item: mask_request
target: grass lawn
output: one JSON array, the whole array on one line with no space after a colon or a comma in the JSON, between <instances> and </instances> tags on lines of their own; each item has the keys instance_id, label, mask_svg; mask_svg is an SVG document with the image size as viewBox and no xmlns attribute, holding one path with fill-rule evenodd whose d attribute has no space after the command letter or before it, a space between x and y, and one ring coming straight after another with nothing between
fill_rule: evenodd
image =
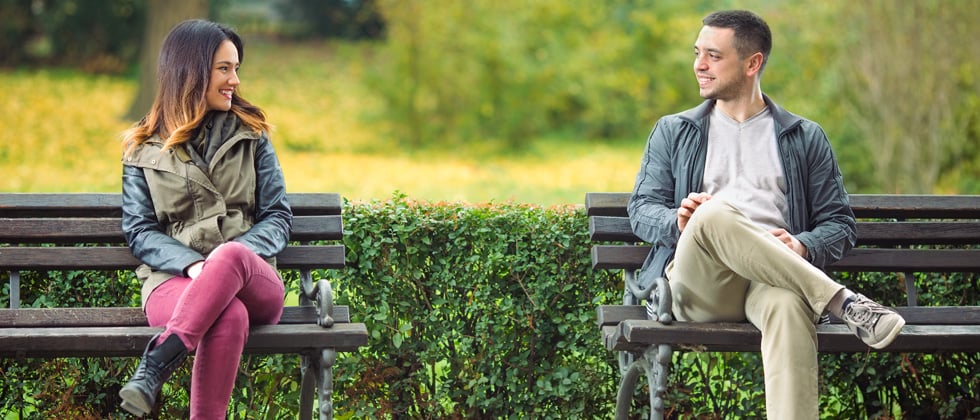
<instances>
[{"instance_id":1,"label":"grass lawn","mask_svg":"<svg viewBox=\"0 0 980 420\"><path fill-rule=\"evenodd\" d=\"M614 142L567 138L528 138L528 147L520 152L487 151L480 143L459 151L413 151L398 147L384 135L383 123L365 116L378 114L379 104L363 81L371 60L368 46L336 43L276 44L257 42L248 45L241 75L243 96L265 109L275 128L272 135L283 165L289 190L299 192L332 191L356 201L390 198L396 191L424 201L459 201L475 203L510 201L543 205L580 204L587 191L623 191L632 188L646 134L653 121L637 121L637 138ZM0 192L114 192L120 190L120 134L131 122L122 118L135 94L136 82L131 78L90 75L68 70L0 70L0 130L7 137L0 144Z\"/></svg>"}]
</instances>

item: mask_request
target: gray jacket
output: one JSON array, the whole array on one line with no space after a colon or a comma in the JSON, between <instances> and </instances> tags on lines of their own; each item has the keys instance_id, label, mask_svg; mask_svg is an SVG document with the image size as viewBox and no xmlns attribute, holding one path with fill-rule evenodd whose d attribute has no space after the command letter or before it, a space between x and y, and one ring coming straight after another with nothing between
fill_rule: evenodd
<instances>
[{"instance_id":1,"label":"gray jacket","mask_svg":"<svg viewBox=\"0 0 980 420\"><path fill-rule=\"evenodd\" d=\"M644 287L663 274L666 266L673 257L679 234L676 211L681 200L692 192L700 192L705 168L709 115L714 105L714 100L708 100L697 107L680 113L663 117L658 121L649 137L628 207L630 221L635 235L654 246L639 275L640 284ZM773 116L779 152L787 183L788 224L790 230L808 250L808 259L814 266L821 268L840 259L854 245L856 238L855 222L839 168L827 137L819 125L782 109L768 98L763 97Z\"/></svg>"},{"instance_id":2,"label":"gray jacket","mask_svg":"<svg viewBox=\"0 0 980 420\"><path fill-rule=\"evenodd\" d=\"M155 136L123 158L122 195L122 226L126 240L134 255L144 264L135 270L142 283L143 305L153 289L176 275L184 275L183 271L188 265L204 259L209 252L222 243L233 240L243 244L275 266L274 257L287 246L292 218L291 209L286 199L283 174L272 145L266 135L255 132L241 125L233 113L219 114L208 119L206 132L202 129L202 136L206 136L207 159L187 144L164 151L162 141Z\"/></svg>"}]
</instances>

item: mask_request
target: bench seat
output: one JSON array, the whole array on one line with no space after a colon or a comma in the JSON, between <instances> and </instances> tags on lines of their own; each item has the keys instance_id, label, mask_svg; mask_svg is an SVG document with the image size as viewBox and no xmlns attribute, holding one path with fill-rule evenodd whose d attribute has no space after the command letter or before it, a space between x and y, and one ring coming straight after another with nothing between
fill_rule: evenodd
<instances>
[{"instance_id":1,"label":"bench seat","mask_svg":"<svg viewBox=\"0 0 980 420\"><path fill-rule=\"evenodd\" d=\"M150 338L164 329L160 327L148 327L146 319L140 308L108 308L0 309L0 357L31 358L118 356L141 356ZM316 324L317 315L314 307L286 307L280 324L272 326L257 326L251 328L245 350L249 354L300 354L324 348L333 348L339 351L353 351L366 344L367 331L363 323L350 323L348 307L334 306L334 325L330 328L324 328Z\"/></svg>"},{"instance_id":2,"label":"bench seat","mask_svg":"<svg viewBox=\"0 0 980 420\"><path fill-rule=\"evenodd\" d=\"M675 321L669 324L647 320L644 306L604 305L598 308L601 331L606 348L615 351L641 352L652 343L685 346L698 351L760 351L761 334L755 326L747 322L733 323L700 323ZM888 348L876 351L901 352L925 352L930 353L960 351L977 351L980 334L980 307L896 307L897 311L905 318L907 323L902 332ZM844 325L838 319L831 323L817 326L818 350L822 352L862 352L868 350L868 346L862 342Z\"/></svg>"}]
</instances>

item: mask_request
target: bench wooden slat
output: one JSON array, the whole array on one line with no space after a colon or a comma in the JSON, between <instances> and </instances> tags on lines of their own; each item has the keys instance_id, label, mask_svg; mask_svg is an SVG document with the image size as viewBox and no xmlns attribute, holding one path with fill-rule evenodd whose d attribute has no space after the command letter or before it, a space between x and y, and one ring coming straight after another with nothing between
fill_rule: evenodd
<instances>
[{"instance_id":1,"label":"bench wooden slat","mask_svg":"<svg viewBox=\"0 0 980 420\"><path fill-rule=\"evenodd\" d=\"M905 219L914 218L963 219L980 219L980 195L899 195L854 194L850 196L850 204L857 218L892 218ZM630 192L591 192L586 194L585 201L587 216L627 216L626 207L630 196Z\"/></svg>"},{"instance_id":2,"label":"bench wooden slat","mask_svg":"<svg viewBox=\"0 0 980 420\"><path fill-rule=\"evenodd\" d=\"M152 336L162 331L163 327L71 327L67 328L0 328L0 357L81 357L104 356L139 356ZM344 323L326 329L313 324L296 324L252 327L244 352L252 354L300 353L317 348L333 348L339 351L354 351L359 347L367 344L367 333L365 325Z\"/></svg>"},{"instance_id":3,"label":"bench wooden slat","mask_svg":"<svg viewBox=\"0 0 980 420\"><path fill-rule=\"evenodd\" d=\"M315 246L293 245L288 247L277 256L277 265L279 268L315 270L316 269L336 269L345 267L345 245L323 245Z\"/></svg>"},{"instance_id":4,"label":"bench wooden slat","mask_svg":"<svg viewBox=\"0 0 980 420\"><path fill-rule=\"evenodd\" d=\"M629 199L631 193L623 192L588 192L585 200L586 214L589 216L605 216L624 217L628 216L626 209Z\"/></svg>"},{"instance_id":5,"label":"bench wooden slat","mask_svg":"<svg viewBox=\"0 0 980 420\"><path fill-rule=\"evenodd\" d=\"M633 232L628 218L617 216L593 216L589 218L589 233L591 241L606 242L604 241L631 242L643 242Z\"/></svg>"},{"instance_id":6,"label":"bench wooden slat","mask_svg":"<svg viewBox=\"0 0 980 420\"><path fill-rule=\"evenodd\" d=\"M87 307L85 308L34 308L0 309L0 328L31 328L54 327L112 327L147 326L147 320L141 308L133 307L113 307L95 308ZM317 320L316 309L312 306L286 306L279 324L315 324ZM349 307L345 305L335 305L333 315L334 323L350 323Z\"/></svg>"},{"instance_id":7,"label":"bench wooden slat","mask_svg":"<svg viewBox=\"0 0 980 420\"><path fill-rule=\"evenodd\" d=\"M950 222L857 222L858 246L872 245L877 246L887 246L917 244L922 245L959 245L980 244L980 222ZM589 233L592 241L624 242L643 242L634 235L628 219L624 217L594 216L589 218Z\"/></svg>"},{"instance_id":8,"label":"bench wooden slat","mask_svg":"<svg viewBox=\"0 0 980 420\"><path fill-rule=\"evenodd\" d=\"M911 245L963 245L980 244L980 222L954 222L947 221L943 222L857 222L858 247L871 245L878 246Z\"/></svg>"},{"instance_id":9,"label":"bench wooden slat","mask_svg":"<svg viewBox=\"0 0 980 420\"><path fill-rule=\"evenodd\" d=\"M133 269L140 264L127 247L121 246L109 247L0 247L0 270L102 270ZM313 246L296 245L288 247L276 257L278 268L295 269L344 268L345 245L329 245Z\"/></svg>"},{"instance_id":10,"label":"bench wooden slat","mask_svg":"<svg viewBox=\"0 0 980 420\"><path fill-rule=\"evenodd\" d=\"M980 272L980 249L944 249L943 250L854 248L842 259L826 268L832 271L846 271L913 272ZM635 270L640 268L651 247L647 245L594 245L592 249L593 269L622 269Z\"/></svg>"},{"instance_id":11,"label":"bench wooden slat","mask_svg":"<svg viewBox=\"0 0 980 420\"><path fill-rule=\"evenodd\" d=\"M123 243L124 239L119 218L1 218L0 223L0 242L23 243L51 243L56 244L81 241L92 243Z\"/></svg>"},{"instance_id":12,"label":"bench wooden slat","mask_svg":"<svg viewBox=\"0 0 980 420\"><path fill-rule=\"evenodd\" d=\"M0 218L28 217L121 217L121 194L117 193L2 193L0 197ZM322 215L326 214L337 215L341 214L343 201L339 193L287 193L287 198L293 210L294 215Z\"/></svg>"},{"instance_id":13,"label":"bench wooden slat","mask_svg":"<svg viewBox=\"0 0 980 420\"><path fill-rule=\"evenodd\" d=\"M0 218L0 242L23 243L52 243L56 244L73 243L121 243L125 241L119 218L89 218ZM338 240L343 238L343 224L341 215L328 215L312 216L294 216L290 237L292 241Z\"/></svg>"},{"instance_id":14,"label":"bench wooden slat","mask_svg":"<svg viewBox=\"0 0 980 420\"><path fill-rule=\"evenodd\" d=\"M896 311L900 313L909 325L980 325L980 306L897 306ZM615 325L627 320L646 320L646 313L644 305L600 305L597 309L597 321L599 326ZM834 323L842 322L835 319Z\"/></svg>"},{"instance_id":15,"label":"bench wooden slat","mask_svg":"<svg viewBox=\"0 0 980 420\"><path fill-rule=\"evenodd\" d=\"M46 217L50 214L54 216L87 217L121 217L121 194L117 193L5 193L0 196L0 217Z\"/></svg>"},{"instance_id":16,"label":"bench wooden slat","mask_svg":"<svg viewBox=\"0 0 980 420\"><path fill-rule=\"evenodd\" d=\"M287 199L293 212L294 216L311 215L342 215L343 201L339 193L287 193Z\"/></svg>"},{"instance_id":17,"label":"bench wooden slat","mask_svg":"<svg viewBox=\"0 0 980 420\"><path fill-rule=\"evenodd\" d=\"M594 245L591 250L593 265L593 269L619 269L636 270L641 268L643 263L652 248L648 245Z\"/></svg>"},{"instance_id":18,"label":"bench wooden slat","mask_svg":"<svg viewBox=\"0 0 980 420\"><path fill-rule=\"evenodd\" d=\"M343 239L343 220L341 215L330 215L328 216L294 216L291 229L290 238L291 241L308 241L331 240L339 240Z\"/></svg>"},{"instance_id":19,"label":"bench wooden slat","mask_svg":"<svg viewBox=\"0 0 980 420\"><path fill-rule=\"evenodd\" d=\"M605 337L604 341L610 350L640 351L652 343L677 345L683 349L703 351L760 351L761 333L749 323L697 323L675 322L667 326L656 321L636 320L626 320L621 323L618 330ZM944 353L955 351L976 351L980 325L906 325L902 332L888 348L875 351ZM872 350L857 338L845 325L837 324L817 325L818 337L818 350L824 352L858 352Z\"/></svg>"},{"instance_id":20,"label":"bench wooden slat","mask_svg":"<svg viewBox=\"0 0 980 420\"><path fill-rule=\"evenodd\" d=\"M929 219L980 219L980 195L923 195L901 194L856 194L850 196L851 206L856 218L885 218L908 219L914 218Z\"/></svg>"},{"instance_id":21,"label":"bench wooden slat","mask_svg":"<svg viewBox=\"0 0 980 420\"><path fill-rule=\"evenodd\" d=\"M829 266L828 270L846 272L980 272L980 249L969 250L959 249L928 250L916 249L885 249L857 248L851 250L843 259Z\"/></svg>"}]
</instances>

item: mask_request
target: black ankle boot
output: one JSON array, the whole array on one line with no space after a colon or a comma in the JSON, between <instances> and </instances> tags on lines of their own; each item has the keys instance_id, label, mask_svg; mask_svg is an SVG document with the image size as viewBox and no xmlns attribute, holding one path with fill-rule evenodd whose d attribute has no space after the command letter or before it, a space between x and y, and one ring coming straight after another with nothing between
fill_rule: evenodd
<instances>
[{"instance_id":1,"label":"black ankle boot","mask_svg":"<svg viewBox=\"0 0 980 420\"><path fill-rule=\"evenodd\" d=\"M144 352L143 356L132 377L126 385L120 390L119 395L123 399L122 408L131 413L138 416L145 416L156 403L156 398L162 387L176 369L185 359L188 352L181 340L175 335L171 334L164 342L157 346L153 345L161 334L157 334L151 339Z\"/></svg>"}]
</instances>

